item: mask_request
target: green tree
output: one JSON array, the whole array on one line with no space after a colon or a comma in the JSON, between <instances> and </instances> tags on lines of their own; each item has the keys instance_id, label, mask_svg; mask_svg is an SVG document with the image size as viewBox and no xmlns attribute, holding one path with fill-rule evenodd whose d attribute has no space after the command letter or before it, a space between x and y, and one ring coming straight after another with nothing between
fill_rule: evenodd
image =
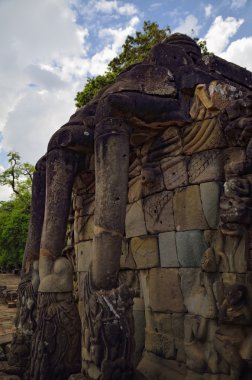
<instances>
[{"instance_id":1,"label":"green tree","mask_svg":"<svg viewBox=\"0 0 252 380\"><path fill-rule=\"evenodd\" d=\"M144 21L143 30L142 32L136 32L135 36L128 36L125 41L122 47L122 52L108 64L108 68L104 75L100 75L94 78L88 78L83 91L77 93L75 99L77 108L83 106L89 102L98 92L106 86L114 82L115 78L130 65L141 62L146 56L151 48L158 43L162 42L171 32L169 26L161 29L156 22Z\"/></svg>"},{"instance_id":2,"label":"green tree","mask_svg":"<svg viewBox=\"0 0 252 380\"><path fill-rule=\"evenodd\" d=\"M34 169L34 166L28 163L21 163L21 159L20 155L16 152L9 152L7 156L8 156L9 167L0 174L0 185L10 186L15 194L18 195L25 191L31 191L32 177Z\"/></svg>"},{"instance_id":3,"label":"green tree","mask_svg":"<svg viewBox=\"0 0 252 380\"><path fill-rule=\"evenodd\" d=\"M0 266L16 267L21 264L27 236L30 215L31 195L31 191L32 179L34 168L30 163L21 163L20 155L16 152L11 152L8 154L9 160L9 167L0 174L0 185L11 186L13 193L9 201L0 201Z\"/></svg>"}]
</instances>

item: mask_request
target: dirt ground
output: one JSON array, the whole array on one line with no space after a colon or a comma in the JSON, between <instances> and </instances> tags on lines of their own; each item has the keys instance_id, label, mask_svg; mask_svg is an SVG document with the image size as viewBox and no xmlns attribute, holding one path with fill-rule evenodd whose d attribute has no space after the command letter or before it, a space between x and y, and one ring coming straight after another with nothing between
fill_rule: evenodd
<instances>
[{"instance_id":1,"label":"dirt ground","mask_svg":"<svg viewBox=\"0 0 252 380\"><path fill-rule=\"evenodd\" d=\"M1 304L0 302L0 344L3 344L8 342L11 341L12 337L12 333L13 333L15 329L14 324L14 320L16 313L16 308L8 308L8 304ZM16 290L18 286L20 280L19 276L14 275L10 274L0 274L0 286L7 286L8 290Z\"/></svg>"}]
</instances>

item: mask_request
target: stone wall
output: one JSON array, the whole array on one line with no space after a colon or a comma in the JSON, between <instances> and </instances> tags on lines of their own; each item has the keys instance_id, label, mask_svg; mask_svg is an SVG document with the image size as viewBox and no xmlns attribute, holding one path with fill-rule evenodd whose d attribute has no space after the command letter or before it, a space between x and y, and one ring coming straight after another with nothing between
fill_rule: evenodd
<instances>
[{"instance_id":1,"label":"stone wall","mask_svg":"<svg viewBox=\"0 0 252 380\"><path fill-rule=\"evenodd\" d=\"M122 247L120 280L136 290L138 295L134 301L135 335L136 342L135 364L147 379L223 380L250 379L252 355L252 296L251 219L252 153L250 139L251 99L245 97L247 88L230 80L213 81L209 87L203 84L196 87L190 111L193 122L185 127L170 126L151 137L146 130L140 143L132 147L129 175L129 181L125 236ZM84 275L88 270L92 253L94 206L94 160L91 156L88 172L82 173L76 178L73 194L74 224L74 239L80 316L84 315ZM82 355L84 369L89 357L84 348Z\"/></svg>"}]
</instances>

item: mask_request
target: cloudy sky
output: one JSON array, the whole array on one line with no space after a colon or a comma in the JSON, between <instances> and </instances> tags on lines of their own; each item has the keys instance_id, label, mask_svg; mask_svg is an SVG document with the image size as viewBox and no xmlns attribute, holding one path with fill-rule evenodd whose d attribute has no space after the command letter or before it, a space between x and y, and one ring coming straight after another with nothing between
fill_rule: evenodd
<instances>
[{"instance_id":1,"label":"cloudy sky","mask_svg":"<svg viewBox=\"0 0 252 380\"><path fill-rule=\"evenodd\" d=\"M252 71L252 0L193 0L162 0L158 1L142 0L122 1L115 0L0 0L0 141L0 171L7 166L6 153L11 150L19 151L23 160L34 164L46 150L47 143L52 133L68 120L70 115L75 111L74 100L76 92L82 89L87 78L104 73L108 62L120 52L120 48L128 34L134 34L136 30L141 30L144 20L157 21L161 27L170 26L173 32L178 31L192 36L206 39L209 50L222 57L238 64ZM0 188L0 199L7 199L8 190Z\"/></svg>"}]
</instances>

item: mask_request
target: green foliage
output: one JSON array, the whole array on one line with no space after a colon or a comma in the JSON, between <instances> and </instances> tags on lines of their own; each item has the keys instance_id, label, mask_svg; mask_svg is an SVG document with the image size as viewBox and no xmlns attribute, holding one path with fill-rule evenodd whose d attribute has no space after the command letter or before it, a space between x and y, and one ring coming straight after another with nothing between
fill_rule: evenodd
<instances>
[{"instance_id":1,"label":"green foliage","mask_svg":"<svg viewBox=\"0 0 252 380\"><path fill-rule=\"evenodd\" d=\"M17 195L27 190L27 191L31 190L32 179L32 175L34 170L34 168L31 164L27 163L21 163L20 155L16 152L9 152L7 156L9 157L9 167L0 174L0 185L10 186L15 194Z\"/></svg>"},{"instance_id":2,"label":"green foliage","mask_svg":"<svg viewBox=\"0 0 252 380\"><path fill-rule=\"evenodd\" d=\"M160 29L158 24L156 22L144 21L143 32L136 32L136 36L128 36L125 42L122 47L122 51L119 56L114 58L108 65L109 70L117 75L124 70L129 66L143 61L146 57L151 48L155 46L157 43L161 43L171 32L169 27L163 28L165 29Z\"/></svg>"},{"instance_id":3,"label":"green foliage","mask_svg":"<svg viewBox=\"0 0 252 380\"><path fill-rule=\"evenodd\" d=\"M213 54L211 53L210 53L207 47L207 45L206 40L199 40L199 38L195 38L195 40L200 48L201 49L201 53L203 57L205 56L209 56Z\"/></svg>"},{"instance_id":4,"label":"green foliage","mask_svg":"<svg viewBox=\"0 0 252 380\"><path fill-rule=\"evenodd\" d=\"M108 64L108 68L104 75L100 75L94 78L88 78L83 91L77 93L75 100L77 108L83 106L89 102L98 92L106 86L114 82L115 78L130 65L141 62L146 56L151 48L158 43L162 42L167 36L171 32L169 26L161 30L156 22L144 21L143 30L142 32L136 32L135 36L128 36L122 47L122 52Z\"/></svg>"},{"instance_id":5,"label":"green foliage","mask_svg":"<svg viewBox=\"0 0 252 380\"><path fill-rule=\"evenodd\" d=\"M25 246L28 229L29 218L30 214L30 204L31 198L29 193L24 193L21 198L18 196L6 202L0 202L0 266L4 266L15 267L21 264Z\"/></svg>"},{"instance_id":6,"label":"green foliage","mask_svg":"<svg viewBox=\"0 0 252 380\"><path fill-rule=\"evenodd\" d=\"M0 266L16 267L17 265L21 264L25 246L30 215L31 196L32 174L33 176L34 167L28 163L21 163L21 159L19 154L15 152L11 152L8 154L9 160L9 167L0 174L0 184L10 186L14 192L9 201L0 201Z\"/></svg>"},{"instance_id":7,"label":"green foliage","mask_svg":"<svg viewBox=\"0 0 252 380\"><path fill-rule=\"evenodd\" d=\"M110 84L113 83L116 77L116 74L109 72L108 72L103 75L100 75L94 78L88 78L85 86L83 90L83 91L77 93L75 100L77 105L75 106L80 107L88 103L101 89Z\"/></svg>"}]
</instances>

